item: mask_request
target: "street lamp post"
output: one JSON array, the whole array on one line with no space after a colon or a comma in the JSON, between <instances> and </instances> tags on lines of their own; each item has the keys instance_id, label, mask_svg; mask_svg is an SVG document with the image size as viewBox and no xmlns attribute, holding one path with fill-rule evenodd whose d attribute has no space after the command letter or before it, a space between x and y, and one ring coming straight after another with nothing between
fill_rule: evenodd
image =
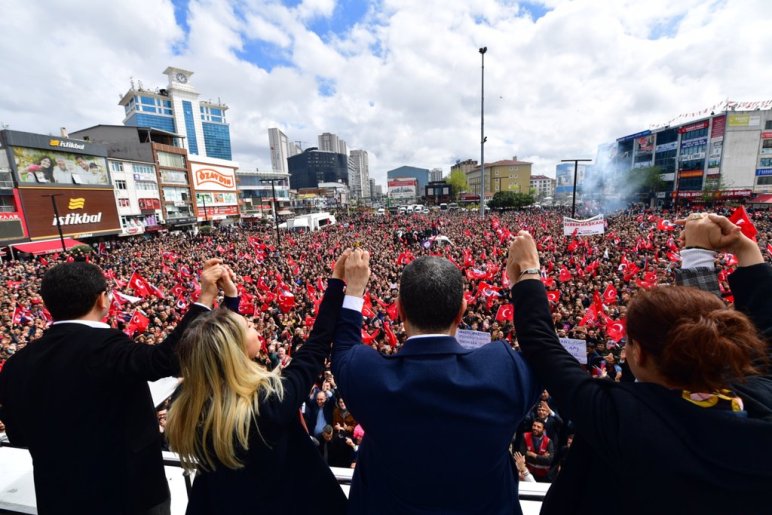
<instances>
[{"instance_id":1,"label":"street lamp post","mask_svg":"<svg viewBox=\"0 0 772 515\"><path fill-rule=\"evenodd\" d=\"M572 198L572 218L575 217L575 212L576 192L578 172L578 162L589 162L593 160L589 159L568 159L566 160L561 160L561 162L574 162L575 166L574 171L574 176Z\"/></svg>"},{"instance_id":2,"label":"street lamp post","mask_svg":"<svg viewBox=\"0 0 772 515\"><path fill-rule=\"evenodd\" d=\"M272 191L273 211L275 226L277 242L277 248L280 248L281 241L280 240L280 236L278 224L277 211L277 202L274 183L275 179L273 178L270 179Z\"/></svg>"},{"instance_id":3,"label":"street lamp post","mask_svg":"<svg viewBox=\"0 0 772 515\"><path fill-rule=\"evenodd\" d=\"M49 197L51 200L57 228L61 243L63 252L66 252L66 247L61 226L61 223L55 198L63 194L47 194L41 196L45 197Z\"/></svg>"},{"instance_id":4,"label":"street lamp post","mask_svg":"<svg viewBox=\"0 0 772 515\"><path fill-rule=\"evenodd\" d=\"M201 194L201 199L203 203L203 207L204 213L205 223L208 224L208 218L206 200L206 196L203 194Z\"/></svg>"},{"instance_id":5,"label":"street lamp post","mask_svg":"<svg viewBox=\"0 0 772 515\"><path fill-rule=\"evenodd\" d=\"M485 215L485 177L484 154L484 145L487 139L484 135L484 56L487 51L487 47L481 47L479 50L482 62L481 69L481 143L481 184L480 207L480 215L483 219Z\"/></svg>"}]
</instances>

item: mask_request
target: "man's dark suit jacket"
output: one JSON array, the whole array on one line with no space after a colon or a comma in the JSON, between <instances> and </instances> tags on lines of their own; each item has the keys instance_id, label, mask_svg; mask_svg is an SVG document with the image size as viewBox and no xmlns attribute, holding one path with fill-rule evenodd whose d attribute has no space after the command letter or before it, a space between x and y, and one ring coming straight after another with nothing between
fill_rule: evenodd
<instances>
[{"instance_id":1,"label":"man's dark suit jacket","mask_svg":"<svg viewBox=\"0 0 772 515\"><path fill-rule=\"evenodd\" d=\"M465 349L451 336L410 338L396 355L386 356L361 343L362 314L353 310L342 308L333 347L332 366L336 381L349 409L366 432L360 448L349 497L351 514L520 514L517 482L508 448L518 425L540 393L526 362L504 341L492 342L476 350Z\"/></svg>"},{"instance_id":2,"label":"man's dark suit jacket","mask_svg":"<svg viewBox=\"0 0 772 515\"><path fill-rule=\"evenodd\" d=\"M674 513L717 514L732 513L755 514L770 513L769 495L772 475L772 377L769 370L732 386L743 400L746 417L725 410L699 407L683 399L679 390L672 390L654 383L618 383L593 379L586 374L571 355L561 346L555 333L544 287L540 281L526 280L513 286L512 294L515 310L515 324L524 355L553 397L561 414L575 424L576 435L564 467L551 487L542 506L541 514L598 514L601 505L613 507L615 513L628 514ZM761 334L772 342L772 265L760 264L737 269L729 278L736 308L749 316ZM608 481L614 485L598 494L598 481Z\"/></svg>"},{"instance_id":3,"label":"man's dark suit jacket","mask_svg":"<svg viewBox=\"0 0 772 515\"><path fill-rule=\"evenodd\" d=\"M8 360L0 376L0 403L9 438L13 445L28 448L33 459L34 475L38 513L131 513L143 511L164 501L170 496L162 462L158 423L147 382L179 373L179 365L174 350L186 326L207 309L193 303L176 329L158 346L138 345L118 329L94 328L78 323L55 324L39 339L31 343Z\"/></svg>"},{"instance_id":4,"label":"man's dark suit jacket","mask_svg":"<svg viewBox=\"0 0 772 515\"><path fill-rule=\"evenodd\" d=\"M313 398L308 398L305 402L305 410L303 414L309 433L313 434L317 419L319 408L316 402L315 394ZM328 398L323 408L324 417L328 424L332 426L333 424L333 414L335 403L334 397L332 398Z\"/></svg>"}]
</instances>

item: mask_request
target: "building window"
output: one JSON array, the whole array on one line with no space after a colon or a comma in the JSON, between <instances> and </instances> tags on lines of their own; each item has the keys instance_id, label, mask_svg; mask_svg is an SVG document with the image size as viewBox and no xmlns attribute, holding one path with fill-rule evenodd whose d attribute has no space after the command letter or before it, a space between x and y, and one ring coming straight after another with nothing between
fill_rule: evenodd
<instances>
[{"instance_id":1,"label":"building window","mask_svg":"<svg viewBox=\"0 0 772 515\"><path fill-rule=\"evenodd\" d=\"M758 176L757 185L772 185L772 176L765 176L761 177L759 177Z\"/></svg>"},{"instance_id":2,"label":"building window","mask_svg":"<svg viewBox=\"0 0 772 515\"><path fill-rule=\"evenodd\" d=\"M183 184L188 184L186 172L167 170L161 170L161 179L162 183Z\"/></svg>"},{"instance_id":3,"label":"building window","mask_svg":"<svg viewBox=\"0 0 772 515\"><path fill-rule=\"evenodd\" d=\"M763 167L772 167L772 158L761 158L760 161L760 166Z\"/></svg>"},{"instance_id":4,"label":"building window","mask_svg":"<svg viewBox=\"0 0 772 515\"><path fill-rule=\"evenodd\" d=\"M156 183L152 182L137 182L136 181L135 186L137 190L148 191L157 191L158 187Z\"/></svg>"},{"instance_id":5,"label":"building window","mask_svg":"<svg viewBox=\"0 0 772 515\"><path fill-rule=\"evenodd\" d=\"M130 207L130 203L129 199L125 198L119 198L118 201L118 207L121 207L126 208Z\"/></svg>"},{"instance_id":6,"label":"building window","mask_svg":"<svg viewBox=\"0 0 772 515\"><path fill-rule=\"evenodd\" d=\"M772 120L767 120L765 123L765 130L772 130Z\"/></svg>"},{"instance_id":7,"label":"building window","mask_svg":"<svg viewBox=\"0 0 772 515\"><path fill-rule=\"evenodd\" d=\"M136 173L142 174L155 175L155 170L153 166L147 165L133 164L133 172Z\"/></svg>"},{"instance_id":8,"label":"building window","mask_svg":"<svg viewBox=\"0 0 772 515\"><path fill-rule=\"evenodd\" d=\"M110 168L110 170L114 172L122 172L124 171L123 164L122 162L112 161L109 162Z\"/></svg>"},{"instance_id":9,"label":"building window","mask_svg":"<svg viewBox=\"0 0 772 515\"><path fill-rule=\"evenodd\" d=\"M178 154L174 154L166 152L158 152L158 161L160 165L165 167L180 168L186 168L185 160L184 156Z\"/></svg>"},{"instance_id":10,"label":"building window","mask_svg":"<svg viewBox=\"0 0 772 515\"><path fill-rule=\"evenodd\" d=\"M114 181L115 187L116 189L121 190L125 190L127 189L127 185L125 180L116 180Z\"/></svg>"}]
</instances>

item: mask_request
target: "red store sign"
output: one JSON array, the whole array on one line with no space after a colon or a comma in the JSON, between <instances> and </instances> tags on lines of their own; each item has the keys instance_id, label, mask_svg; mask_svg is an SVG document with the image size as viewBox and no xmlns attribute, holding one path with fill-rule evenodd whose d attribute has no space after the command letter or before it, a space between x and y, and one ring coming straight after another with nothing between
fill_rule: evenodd
<instances>
[{"instance_id":1,"label":"red store sign","mask_svg":"<svg viewBox=\"0 0 772 515\"><path fill-rule=\"evenodd\" d=\"M702 129L707 128L709 124L709 121L705 121L696 123L685 126L678 129L678 132L683 134L684 133Z\"/></svg>"}]
</instances>

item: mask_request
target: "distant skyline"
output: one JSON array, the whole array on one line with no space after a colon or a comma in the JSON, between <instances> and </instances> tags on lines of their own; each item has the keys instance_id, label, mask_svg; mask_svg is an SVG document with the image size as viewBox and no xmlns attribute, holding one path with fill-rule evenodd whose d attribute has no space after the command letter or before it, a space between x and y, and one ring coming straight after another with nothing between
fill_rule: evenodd
<instances>
[{"instance_id":1,"label":"distant skyline","mask_svg":"<svg viewBox=\"0 0 772 515\"><path fill-rule=\"evenodd\" d=\"M370 177L385 185L386 171L403 165L447 171L456 160L480 159L480 46L489 47L485 57L485 161L517 158L534 163L533 173L554 177L556 163L565 158L594 158L598 145L667 121L683 113L702 110L726 99L752 101L769 99L772 74L772 12L765 0L606 1L602 0L485 1L465 0L378 0L229 1L225 0L71 0L63 3L38 0L3 0L0 19L2 76L0 83L0 122L16 130L57 134L62 125L72 131L98 124L120 124L125 114L117 102L134 78L148 88L165 87L164 68L174 66L194 71L190 82L202 96L227 102L234 158L245 169L271 169L268 129L274 126L305 147L315 146L319 133L334 133L351 147L368 151Z\"/></svg>"}]
</instances>

